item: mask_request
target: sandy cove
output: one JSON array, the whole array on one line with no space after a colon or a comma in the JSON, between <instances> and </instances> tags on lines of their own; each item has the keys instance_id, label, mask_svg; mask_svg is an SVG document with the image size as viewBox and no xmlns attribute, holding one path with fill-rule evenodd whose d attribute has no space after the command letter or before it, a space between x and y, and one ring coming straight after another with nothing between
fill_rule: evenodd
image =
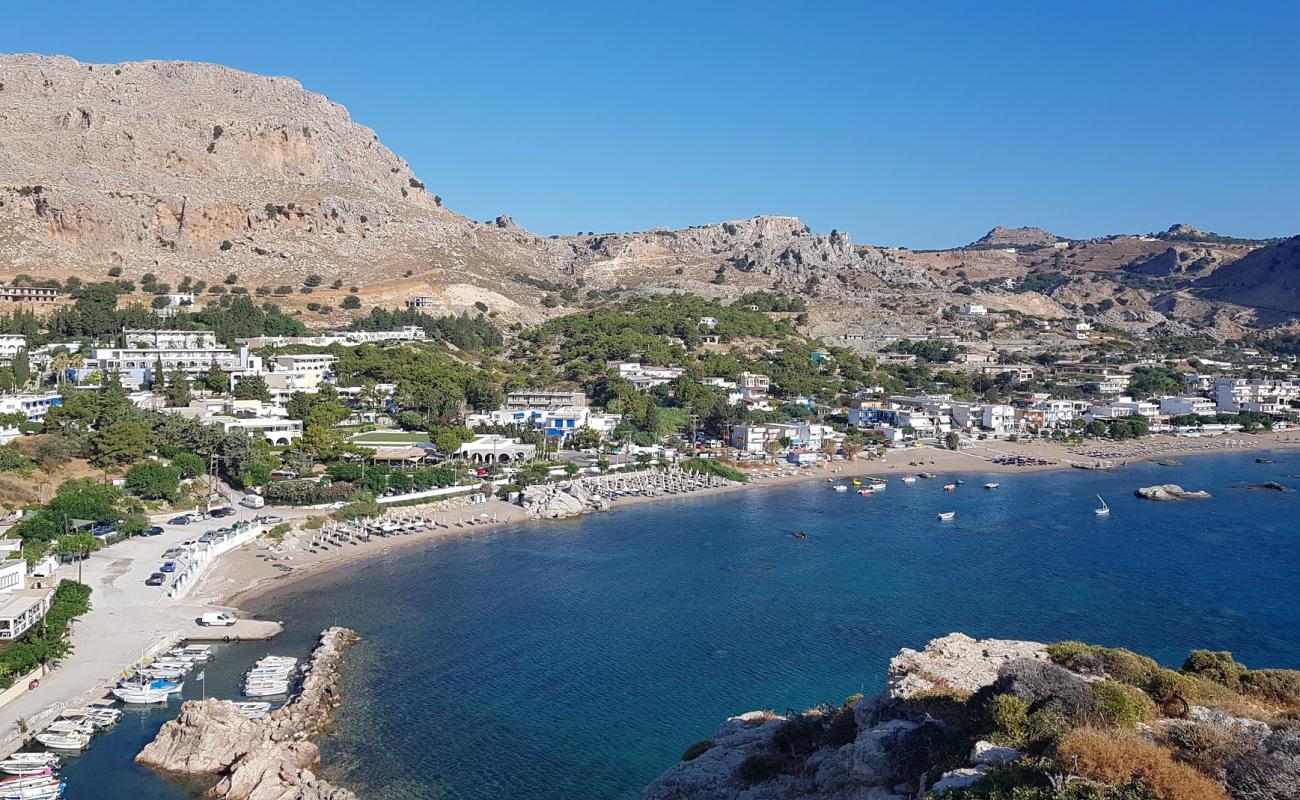
<instances>
[{"instance_id":1,"label":"sandy cove","mask_svg":"<svg viewBox=\"0 0 1300 800\"><path fill-rule=\"evenodd\" d=\"M623 498L613 501L612 510L663 500L679 501L807 481L825 481L875 475L887 478L927 471L939 474L1007 474L1069 469L1075 464L1092 465L1103 459L1084 454L1100 450L1116 469L1135 462L1254 450L1300 449L1300 431L1256 435L1240 434L1215 438L1185 438L1158 436L1123 442L1090 442L1072 447L1038 441L1028 443L991 441L956 451L928 446L887 451L886 457L837 462L813 468L758 466L751 470L750 483L699 490L687 495ZM462 511L442 509L422 511L449 519L485 514L498 520L432 530L334 547L314 553L302 548L288 560L268 562L268 551L262 543L252 543L223 557L195 591L196 601L234 609L264 594L347 564L451 538L477 535L520 523L565 524L562 520L543 521L530 518L520 507L495 499ZM1052 462L1027 466L996 463L993 458L1021 457ZM292 572L281 572L274 564L292 565ZM421 514L422 507L408 507L401 510ZM780 469L779 475L763 475Z\"/></svg>"}]
</instances>

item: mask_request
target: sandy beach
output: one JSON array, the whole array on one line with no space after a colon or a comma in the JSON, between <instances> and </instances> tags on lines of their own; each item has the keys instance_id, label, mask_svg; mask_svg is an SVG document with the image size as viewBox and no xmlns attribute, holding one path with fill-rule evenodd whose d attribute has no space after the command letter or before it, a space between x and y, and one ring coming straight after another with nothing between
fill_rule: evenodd
<instances>
[{"instance_id":1,"label":"sandy beach","mask_svg":"<svg viewBox=\"0 0 1300 800\"><path fill-rule=\"evenodd\" d=\"M1119 469L1127 463L1251 450L1300 449L1300 432L1282 432L1257 435L1240 434L1213 438L1188 438L1157 436L1123 442L1092 442L1071 446L1045 442L984 442L956 451L929 446L890 450L886 455L801 468L785 465L760 465L744 470L751 475L749 483L700 490L687 495L621 498L613 502L612 510L665 500L680 501L807 481L826 481L874 475L887 479L924 471L940 474L988 473L993 474L1028 473L1102 464ZM303 546L273 558L266 541L255 542L225 556L196 590L196 596L211 605L237 608L262 595L347 564L451 538L478 535L520 523L557 524L530 518L521 507L494 499L474 507L473 513L495 519L416 533L314 550L305 547L311 532L296 533ZM409 507L402 511L431 514L454 520L471 514L444 507ZM288 573L276 567L277 563L292 567Z\"/></svg>"}]
</instances>

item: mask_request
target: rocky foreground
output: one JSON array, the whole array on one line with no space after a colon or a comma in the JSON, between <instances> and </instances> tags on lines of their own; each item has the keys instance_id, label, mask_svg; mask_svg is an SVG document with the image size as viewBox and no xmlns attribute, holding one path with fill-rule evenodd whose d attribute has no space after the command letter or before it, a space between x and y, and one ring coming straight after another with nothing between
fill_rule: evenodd
<instances>
[{"instance_id":1,"label":"rocky foreground","mask_svg":"<svg viewBox=\"0 0 1300 800\"><path fill-rule=\"evenodd\" d=\"M355 800L355 794L318 778L312 770L319 762L319 749L309 739L321 733L328 725L340 700L337 685L343 650L359 638L348 628L334 627L324 631L308 662L300 691L290 702L260 720L248 720L231 701L212 699L184 702L178 718L165 724L157 736L136 758L136 762L168 772L192 776L215 775L220 780L205 796L221 800Z\"/></svg>"},{"instance_id":2,"label":"rocky foreground","mask_svg":"<svg viewBox=\"0 0 1300 800\"><path fill-rule=\"evenodd\" d=\"M908 800L925 797L965 800L1291 800L1300 799L1300 670L1249 670L1226 653L1194 651L1178 672L1126 650L1069 642L1050 645L1031 641L981 640L955 633L932 641L921 651L905 649L891 661L886 691L874 697L856 696L793 716L756 711L728 719L710 739L689 746L680 761L643 792L644 800Z\"/></svg>"}]
</instances>

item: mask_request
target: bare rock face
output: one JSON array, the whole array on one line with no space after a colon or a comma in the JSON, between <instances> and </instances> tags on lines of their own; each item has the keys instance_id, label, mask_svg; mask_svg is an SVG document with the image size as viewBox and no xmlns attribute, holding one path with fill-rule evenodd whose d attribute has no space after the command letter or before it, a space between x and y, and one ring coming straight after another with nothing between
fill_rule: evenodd
<instances>
[{"instance_id":1,"label":"bare rock face","mask_svg":"<svg viewBox=\"0 0 1300 800\"><path fill-rule=\"evenodd\" d=\"M1047 660L1046 646L1039 642L994 639L978 640L961 633L953 633L929 642L923 650L904 649L890 661L887 693L893 699L908 699L930 692L954 692L960 694L971 694L995 682L1000 668L1008 662L1023 658Z\"/></svg>"},{"instance_id":2,"label":"bare rock face","mask_svg":"<svg viewBox=\"0 0 1300 800\"><path fill-rule=\"evenodd\" d=\"M587 492L580 482L565 481L555 484L539 484L526 487L522 494L523 507L531 517L542 519L557 519L595 511L608 510L609 504L606 498Z\"/></svg>"},{"instance_id":3,"label":"bare rock face","mask_svg":"<svg viewBox=\"0 0 1300 800\"><path fill-rule=\"evenodd\" d=\"M1163 484L1146 487L1141 487L1135 490L1135 495L1141 498L1157 501L1169 501L1189 499L1208 499L1212 496L1207 491L1188 491L1176 484Z\"/></svg>"},{"instance_id":4,"label":"bare rock face","mask_svg":"<svg viewBox=\"0 0 1300 800\"><path fill-rule=\"evenodd\" d=\"M221 780L206 795L217 800L356 800L353 794L318 778L311 770L319 761L319 750L308 738L325 730L339 701L336 687L343 650L358 638L350 629L336 627L326 630L308 662L300 690L291 701L259 721L246 719L232 702L213 699L185 702L177 719L167 723L136 758L137 762L168 772L193 775L219 775Z\"/></svg>"},{"instance_id":5,"label":"bare rock face","mask_svg":"<svg viewBox=\"0 0 1300 800\"><path fill-rule=\"evenodd\" d=\"M982 237L974 242L972 246L1001 246L1008 247L1041 246L1049 245L1062 240L1057 236L1039 227L1023 227L1011 228L997 225Z\"/></svg>"}]
</instances>

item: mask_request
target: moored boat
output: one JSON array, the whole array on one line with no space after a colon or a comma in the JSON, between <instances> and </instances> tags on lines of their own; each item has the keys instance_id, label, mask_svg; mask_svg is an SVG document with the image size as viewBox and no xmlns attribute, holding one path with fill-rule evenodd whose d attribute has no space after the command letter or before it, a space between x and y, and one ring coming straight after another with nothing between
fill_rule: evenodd
<instances>
[{"instance_id":1,"label":"moored boat","mask_svg":"<svg viewBox=\"0 0 1300 800\"><path fill-rule=\"evenodd\" d=\"M1097 495L1098 499L1102 505L1098 508L1094 509L1094 513L1098 516L1107 516L1110 514L1110 510L1108 506L1100 495Z\"/></svg>"},{"instance_id":2,"label":"moored boat","mask_svg":"<svg viewBox=\"0 0 1300 800\"><path fill-rule=\"evenodd\" d=\"M937 515L937 519L941 521L952 521L955 517L955 511L951 511L947 512L941 512Z\"/></svg>"},{"instance_id":3,"label":"moored boat","mask_svg":"<svg viewBox=\"0 0 1300 800\"><path fill-rule=\"evenodd\" d=\"M72 733L42 732L33 737L42 745L53 750L82 751L89 745L90 737L85 734Z\"/></svg>"},{"instance_id":4,"label":"moored boat","mask_svg":"<svg viewBox=\"0 0 1300 800\"><path fill-rule=\"evenodd\" d=\"M1000 484L996 482L989 482L985 483L983 488L988 489L996 489L1000 487Z\"/></svg>"},{"instance_id":5,"label":"moored boat","mask_svg":"<svg viewBox=\"0 0 1300 800\"><path fill-rule=\"evenodd\" d=\"M131 686L129 687L118 687L112 690L113 696L124 703L131 704L145 704L166 703L172 692L165 689L151 689L141 686Z\"/></svg>"}]
</instances>

